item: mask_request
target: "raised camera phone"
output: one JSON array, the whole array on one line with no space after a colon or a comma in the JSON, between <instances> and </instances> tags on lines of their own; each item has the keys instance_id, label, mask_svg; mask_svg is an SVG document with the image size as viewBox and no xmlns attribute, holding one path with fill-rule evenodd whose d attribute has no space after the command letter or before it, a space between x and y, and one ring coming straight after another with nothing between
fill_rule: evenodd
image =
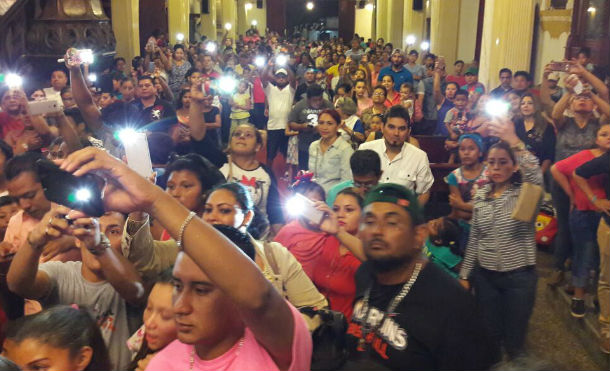
<instances>
[{"instance_id":1,"label":"raised camera phone","mask_svg":"<svg viewBox=\"0 0 610 371\"><path fill-rule=\"evenodd\" d=\"M41 115L58 112L62 111L63 107L57 100L53 99L44 99L46 100L34 101L29 101L27 109L29 115Z\"/></svg>"},{"instance_id":2,"label":"raised camera phone","mask_svg":"<svg viewBox=\"0 0 610 371\"><path fill-rule=\"evenodd\" d=\"M101 217L104 213L104 208L101 191L104 183L103 179L93 174L87 174L80 177L77 177L70 173L61 169L51 161L45 159L41 159L36 162L37 172L46 198L51 201L68 207L74 209L79 210L92 217Z\"/></svg>"}]
</instances>

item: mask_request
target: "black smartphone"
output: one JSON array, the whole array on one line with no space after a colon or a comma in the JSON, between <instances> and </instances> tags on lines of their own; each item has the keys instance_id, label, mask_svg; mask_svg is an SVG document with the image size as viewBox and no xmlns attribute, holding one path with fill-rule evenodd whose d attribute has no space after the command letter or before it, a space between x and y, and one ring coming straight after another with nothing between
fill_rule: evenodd
<instances>
[{"instance_id":1,"label":"black smartphone","mask_svg":"<svg viewBox=\"0 0 610 371\"><path fill-rule=\"evenodd\" d=\"M70 173L61 169L51 161L45 159L41 159L36 162L37 172L46 198L51 201L68 207L72 209L79 210L92 217L101 217L105 213L101 191L105 181L99 177L92 174L87 174L81 177L77 177Z\"/></svg>"}]
</instances>

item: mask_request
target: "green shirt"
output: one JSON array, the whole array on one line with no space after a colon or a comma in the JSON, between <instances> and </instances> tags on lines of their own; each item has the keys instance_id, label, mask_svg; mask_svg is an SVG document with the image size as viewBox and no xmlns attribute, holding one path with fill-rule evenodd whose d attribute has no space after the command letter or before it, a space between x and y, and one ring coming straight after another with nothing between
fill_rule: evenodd
<instances>
[{"instance_id":1,"label":"green shirt","mask_svg":"<svg viewBox=\"0 0 610 371\"><path fill-rule=\"evenodd\" d=\"M449 247L443 246L437 246L432 243L429 239L427 239L424 248L424 252L429 258L433 262L439 267L452 276L452 277L457 278L459 273L453 270L462 260L461 257L452 253Z\"/></svg>"}]
</instances>

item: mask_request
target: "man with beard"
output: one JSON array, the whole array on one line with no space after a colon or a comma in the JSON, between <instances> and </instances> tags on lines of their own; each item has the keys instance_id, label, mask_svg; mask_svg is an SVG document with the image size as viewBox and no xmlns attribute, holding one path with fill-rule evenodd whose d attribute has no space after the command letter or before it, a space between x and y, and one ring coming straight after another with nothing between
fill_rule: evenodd
<instances>
[{"instance_id":1,"label":"man with beard","mask_svg":"<svg viewBox=\"0 0 610 371\"><path fill-rule=\"evenodd\" d=\"M412 74L408 69L403 66L403 58L402 53L399 48L394 50L391 55L390 60L391 64L381 69L378 76L378 82L380 83L385 75L392 75L394 82L394 90L400 91L400 87L405 81L413 85L413 78Z\"/></svg>"},{"instance_id":2,"label":"man with beard","mask_svg":"<svg viewBox=\"0 0 610 371\"><path fill-rule=\"evenodd\" d=\"M296 79L290 68L279 68L272 74L275 63L275 58L270 58L268 63L261 75L261 81L267 100L268 107L267 112L268 119L267 126L267 164L271 167L278 150L286 157L287 141L285 131L288 124L288 119L294 98L295 94Z\"/></svg>"},{"instance_id":3,"label":"man with beard","mask_svg":"<svg viewBox=\"0 0 610 371\"><path fill-rule=\"evenodd\" d=\"M401 106L392 106L388 112L386 121L382 127L383 138L362 144L358 149L370 149L376 152L381 159L382 171L381 183L394 183L399 184L417 193L420 204L425 204L429 198L429 191L434 181L426 152L408 143L411 127L411 122L407 110Z\"/></svg>"},{"instance_id":4,"label":"man with beard","mask_svg":"<svg viewBox=\"0 0 610 371\"><path fill-rule=\"evenodd\" d=\"M347 332L350 356L344 369L375 370L401 370L405 369L428 370L477 370L488 369L499 357L499 349L492 344L478 316L471 296L459 286L458 282L429 261L422 253L422 247L428 232L416 194L397 184L380 184L369 192L364 200L360 229L360 234L366 259L356 273L356 297L353 314Z\"/></svg>"}]
</instances>

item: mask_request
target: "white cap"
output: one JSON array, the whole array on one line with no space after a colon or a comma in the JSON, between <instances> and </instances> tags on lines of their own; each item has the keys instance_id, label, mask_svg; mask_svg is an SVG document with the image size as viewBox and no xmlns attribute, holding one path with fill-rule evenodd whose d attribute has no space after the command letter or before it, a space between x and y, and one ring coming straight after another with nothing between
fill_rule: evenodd
<instances>
[{"instance_id":1,"label":"white cap","mask_svg":"<svg viewBox=\"0 0 610 371\"><path fill-rule=\"evenodd\" d=\"M286 74L284 75L288 75L287 70L283 68L278 69L275 73L275 75L277 75L281 73Z\"/></svg>"}]
</instances>

